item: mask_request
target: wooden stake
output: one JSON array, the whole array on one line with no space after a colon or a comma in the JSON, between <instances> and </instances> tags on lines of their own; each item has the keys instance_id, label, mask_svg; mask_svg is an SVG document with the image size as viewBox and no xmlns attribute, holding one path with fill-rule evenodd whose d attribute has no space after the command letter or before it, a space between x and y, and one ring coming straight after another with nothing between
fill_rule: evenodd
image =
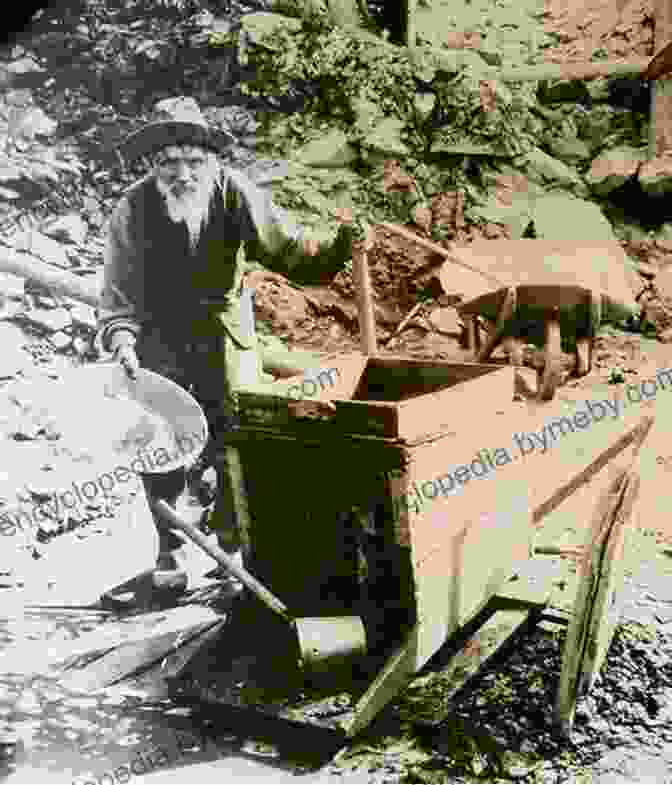
<instances>
[{"instance_id":1,"label":"wooden stake","mask_svg":"<svg viewBox=\"0 0 672 785\"><path fill-rule=\"evenodd\" d=\"M372 245L373 236L371 227L367 227L367 236L363 242L353 243L352 260L352 269L358 306L361 344L363 353L368 356L373 356L377 354L377 345L372 290L369 271L367 249Z\"/></svg>"},{"instance_id":2,"label":"wooden stake","mask_svg":"<svg viewBox=\"0 0 672 785\"><path fill-rule=\"evenodd\" d=\"M672 80L666 79L652 82L650 131L649 136L649 158L654 158L672 151ZM655 51L657 52L672 41L672 3L668 0L654 0L654 19Z\"/></svg>"}]
</instances>

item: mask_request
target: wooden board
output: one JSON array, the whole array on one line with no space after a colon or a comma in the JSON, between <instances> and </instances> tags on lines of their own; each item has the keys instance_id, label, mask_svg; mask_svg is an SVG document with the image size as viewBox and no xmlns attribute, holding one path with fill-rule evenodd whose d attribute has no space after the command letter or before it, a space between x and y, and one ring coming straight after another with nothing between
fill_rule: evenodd
<instances>
[{"instance_id":1,"label":"wooden board","mask_svg":"<svg viewBox=\"0 0 672 785\"><path fill-rule=\"evenodd\" d=\"M614 513L619 503L624 475L619 473L600 497L593 516L585 547L585 555L580 565L578 590L574 605L572 620L568 629L563 654L560 679L555 709L555 723L567 738L571 735L579 688L579 683L590 621L590 611L594 601L604 545Z\"/></svg>"},{"instance_id":2,"label":"wooden board","mask_svg":"<svg viewBox=\"0 0 672 785\"><path fill-rule=\"evenodd\" d=\"M84 691L98 690L121 681L158 663L177 652L182 646L203 638L212 628L221 624L220 619L211 621L149 637L143 640L124 643L113 649L83 668L72 671L60 680L60 685L66 689Z\"/></svg>"},{"instance_id":3,"label":"wooden board","mask_svg":"<svg viewBox=\"0 0 672 785\"><path fill-rule=\"evenodd\" d=\"M622 588L627 558L626 544L629 539L631 514L639 491L639 476L625 471L615 477L597 507L585 555L581 565L578 591L564 649L560 682L555 710L555 722L567 739L571 736L577 701L591 689L604 662L621 614L623 599Z\"/></svg>"},{"instance_id":4,"label":"wooden board","mask_svg":"<svg viewBox=\"0 0 672 785\"><path fill-rule=\"evenodd\" d=\"M603 664L617 625L620 619L624 601L623 587L625 575L629 562L629 547L633 526L633 508L639 493L640 485L639 476L632 474L626 478L620 504L603 550L603 554L595 599L592 607L582 671L578 686L579 695L589 692Z\"/></svg>"},{"instance_id":5,"label":"wooden board","mask_svg":"<svg viewBox=\"0 0 672 785\"><path fill-rule=\"evenodd\" d=\"M494 658L517 632L528 626L536 611L527 606L515 609L498 610L472 635L466 640L460 649L450 660L446 666L412 680L407 688L406 703L413 702L413 690L420 688L422 692L436 684L435 694L440 687L442 704L439 708L433 703L429 715L423 701L419 702L413 713L416 719L431 724L439 724L451 711L451 702L476 676L480 670Z\"/></svg>"},{"instance_id":6,"label":"wooden board","mask_svg":"<svg viewBox=\"0 0 672 785\"><path fill-rule=\"evenodd\" d=\"M239 392L240 418L242 426L258 426L276 429L298 429L313 423L328 424L332 433L382 437L412 441L461 426L465 395L473 409L486 412L494 405L510 402L514 385L514 372L510 368L485 364L437 362L399 358L370 358L362 368L362 354L347 355L330 363L342 375L343 383L331 391L325 387L319 397L306 396L299 401L283 396L287 386L278 387L276 395L273 385L246 387ZM361 374L353 389L354 373L359 369Z\"/></svg>"}]
</instances>

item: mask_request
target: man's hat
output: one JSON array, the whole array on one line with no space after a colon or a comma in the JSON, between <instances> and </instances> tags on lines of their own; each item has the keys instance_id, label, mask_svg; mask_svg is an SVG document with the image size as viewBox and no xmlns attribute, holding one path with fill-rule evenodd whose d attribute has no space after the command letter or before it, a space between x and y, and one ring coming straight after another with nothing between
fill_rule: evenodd
<instances>
[{"instance_id":1,"label":"man's hat","mask_svg":"<svg viewBox=\"0 0 672 785\"><path fill-rule=\"evenodd\" d=\"M192 97L181 96L162 100L155 104L152 121L127 137L119 147L119 152L128 163L142 156L149 155L169 145L192 145L199 146L219 152L235 142L235 138L231 133L209 126L204 117L196 101Z\"/></svg>"}]
</instances>

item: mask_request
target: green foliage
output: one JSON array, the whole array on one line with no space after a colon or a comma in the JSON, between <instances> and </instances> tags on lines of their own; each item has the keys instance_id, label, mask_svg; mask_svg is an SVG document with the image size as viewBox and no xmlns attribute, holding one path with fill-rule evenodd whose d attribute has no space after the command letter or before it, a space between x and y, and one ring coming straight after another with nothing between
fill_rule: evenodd
<instances>
[{"instance_id":1,"label":"green foliage","mask_svg":"<svg viewBox=\"0 0 672 785\"><path fill-rule=\"evenodd\" d=\"M268 114L261 123L262 152L275 157L291 157L292 153L329 130L337 127L362 151L363 169L342 188L347 188L355 216L406 223L418 203L427 205L433 194L459 189L464 193L467 212L483 200L479 191L464 173L465 154L460 152L433 164L429 155L433 143L484 145L495 143L513 156L528 150L539 141L539 120L530 110L536 107L533 85L510 87L496 82L493 108L484 111L479 77L467 68L449 81L439 75L430 53L395 47L366 33L336 27L324 13L314 12L301 20L291 19L292 25L274 25L272 30L255 37L255 45L243 47L244 58L254 62L254 73L240 89L251 96L281 98L301 91L307 98L302 111L288 115ZM413 153L403 159L403 169L415 179L418 193L385 192L382 173L375 170L381 155L368 156L370 133L389 118L399 122L399 141ZM327 202L334 198L334 188L318 169L309 177L289 177L272 189L279 203L305 217L329 221ZM415 74L432 83L437 96L435 108L429 119L417 110ZM213 46L230 45L235 42L231 35L210 39Z\"/></svg>"},{"instance_id":2,"label":"green foliage","mask_svg":"<svg viewBox=\"0 0 672 785\"><path fill-rule=\"evenodd\" d=\"M495 107L490 111L484 111L481 104L480 79L469 69L465 69L450 81L436 82L437 97L437 111L447 125L435 133L435 140L450 145L468 141L474 144L490 144L494 142L503 147L510 155L518 155L529 150L537 144L539 128L531 111L537 106L533 87L528 84L513 89L497 81L495 88Z\"/></svg>"},{"instance_id":3,"label":"green foliage","mask_svg":"<svg viewBox=\"0 0 672 785\"><path fill-rule=\"evenodd\" d=\"M325 15L314 14L302 20L301 28L297 32L281 27L262 37L254 55L255 77L246 84L246 92L252 95L277 97L285 95L299 84L311 83L317 88L308 102L307 111L324 116L340 118L347 124L352 124L357 118L355 103L362 100L375 104L384 115L401 116L404 120L411 115L414 84L411 63L405 50L364 38L333 25Z\"/></svg>"}]
</instances>

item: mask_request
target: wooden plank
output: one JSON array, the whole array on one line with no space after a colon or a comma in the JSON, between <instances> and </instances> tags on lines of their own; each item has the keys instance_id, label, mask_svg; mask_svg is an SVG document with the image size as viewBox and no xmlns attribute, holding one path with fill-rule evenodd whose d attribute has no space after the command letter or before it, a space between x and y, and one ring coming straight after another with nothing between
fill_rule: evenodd
<instances>
[{"instance_id":1,"label":"wooden plank","mask_svg":"<svg viewBox=\"0 0 672 785\"><path fill-rule=\"evenodd\" d=\"M590 691L600 671L613 638L616 626L620 619L624 601L623 585L628 562L627 556L628 546L631 542L633 510L640 488L640 476L631 472L626 478L620 505L615 514L615 519L608 534L601 561L596 593L591 612L586 647L578 687L578 694L582 695Z\"/></svg>"},{"instance_id":2,"label":"wooden plank","mask_svg":"<svg viewBox=\"0 0 672 785\"><path fill-rule=\"evenodd\" d=\"M606 490L600 497L593 516L586 541L585 554L579 569L579 582L572 620L568 629L563 654L560 679L554 712L554 722L565 737L570 738L574 720L582 659L588 633L589 615L597 584L597 576L602 554L602 548L616 508L620 501L620 492L624 475L620 472L611 482Z\"/></svg>"},{"instance_id":3,"label":"wooden plank","mask_svg":"<svg viewBox=\"0 0 672 785\"><path fill-rule=\"evenodd\" d=\"M672 149L672 81L669 79L657 80L652 83L651 112L649 131L649 158L654 158L669 153ZM653 7L655 45L655 51L663 49L672 39L672 3L668 0L655 0Z\"/></svg>"},{"instance_id":4,"label":"wooden plank","mask_svg":"<svg viewBox=\"0 0 672 785\"><path fill-rule=\"evenodd\" d=\"M151 667L176 651L183 645L199 639L215 626L220 625L220 620L216 620L169 632L143 640L124 643L105 654L82 669L72 671L60 680L60 684L66 689L85 691L93 691L111 685Z\"/></svg>"},{"instance_id":5,"label":"wooden plank","mask_svg":"<svg viewBox=\"0 0 672 785\"><path fill-rule=\"evenodd\" d=\"M545 517L556 509L565 500L593 478L597 473L620 453L632 444L641 444L648 434L655 419L651 416L644 416L637 425L621 437L612 445L606 449L582 471L559 489L553 493L551 497L541 504L537 506L533 512L533 524L537 524Z\"/></svg>"},{"instance_id":6,"label":"wooden plank","mask_svg":"<svg viewBox=\"0 0 672 785\"><path fill-rule=\"evenodd\" d=\"M389 657L382 668L361 698L357 701L353 714L342 726L346 735L351 738L355 736L371 723L377 713L405 687L416 672L416 652L418 644L419 623L412 628L401 646Z\"/></svg>"},{"instance_id":7,"label":"wooden plank","mask_svg":"<svg viewBox=\"0 0 672 785\"><path fill-rule=\"evenodd\" d=\"M610 609L623 574L617 562L603 572L602 567L608 554L618 558L622 554L625 525L630 518L639 489L639 478L632 479L633 469L638 463L641 450L652 423L650 418L643 418L642 427L635 442L635 449L628 466L614 478L600 498L588 537L589 544L581 564L579 583L572 621L568 629L554 718L561 732L569 739L571 734L577 700L594 681L611 642L617 618L618 607ZM608 552L608 542L613 532L613 541Z\"/></svg>"},{"instance_id":8,"label":"wooden plank","mask_svg":"<svg viewBox=\"0 0 672 785\"><path fill-rule=\"evenodd\" d=\"M425 689L435 684L441 691L441 705L437 706L433 701L431 708L431 715L422 715L428 710L423 702L419 702L413 714L421 723L438 724L451 712L450 703L457 694L467 686L484 666L488 664L513 636L529 624L537 609L527 608L498 610L466 641L445 667L414 679L408 685L409 699L412 703L412 690L419 688Z\"/></svg>"}]
</instances>

